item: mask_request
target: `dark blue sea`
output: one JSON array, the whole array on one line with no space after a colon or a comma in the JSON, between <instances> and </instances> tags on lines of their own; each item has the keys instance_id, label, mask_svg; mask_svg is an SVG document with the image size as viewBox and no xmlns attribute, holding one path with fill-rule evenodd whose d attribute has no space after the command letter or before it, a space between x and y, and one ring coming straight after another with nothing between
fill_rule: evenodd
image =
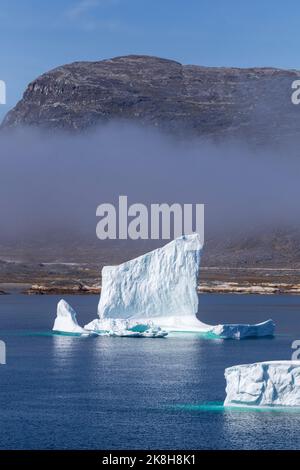
<instances>
[{"instance_id":1,"label":"dark blue sea","mask_svg":"<svg viewBox=\"0 0 300 470\"><path fill-rule=\"evenodd\" d=\"M86 338L51 335L58 296L26 296L14 294L0 297L0 338L7 343L7 365L0 365L0 449L300 449L300 413L284 411L224 410L221 405L225 397L224 369L231 365L266 360L291 359L291 341L300 338L300 296L212 295L200 295L201 320L214 324L221 322L256 322L272 318L277 323L277 336L273 339L229 340L225 341L208 339L195 335L179 335L163 339L115 338L106 337ZM97 296L66 296L66 300L78 311L79 323L84 324L96 317Z\"/></svg>"}]
</instances>

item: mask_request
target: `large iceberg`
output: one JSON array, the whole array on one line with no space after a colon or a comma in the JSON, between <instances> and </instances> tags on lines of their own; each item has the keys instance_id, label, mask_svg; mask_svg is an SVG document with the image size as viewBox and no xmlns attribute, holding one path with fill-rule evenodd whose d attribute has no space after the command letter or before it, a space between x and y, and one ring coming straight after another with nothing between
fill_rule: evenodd
<instances>
[{"instance_id":1,"label":"large iceberg","mask_svg":"<svg viewBox=\"0 0 300 470\"><path fill-rule=\"evenodd\" d=\"M60 300L57 306L57 315L54 323L53 330L58 333L72 334L77 335L89 335L90 332L79 326L77 321L76 314L75 310L64 300Z\"/></svg>"},{"instance_id":2,"label":"large iceberg","mask_svg":"<svg viewBox=\"0 0 300 470\"><path fill-rule=\"evenodd\" d=\"M207 327L198 321L194 315L198 308L198 298L196 290L201 250L202 246L198 235L194 235L178 238L165 246L117 266L105 266L102 271L102 287L98 311L99 318L86 326L87 329L110 329L115 319L129 321L131 325L138 323L147 324L151 323L172 330L177 329L181 331L185 329L203 330Z\"/></svg>"},{"instance_id":3,"label":"large iceberg","mask_svg":"<svg viewBox=\"0 0 300 470\"><path fill-rule=\"evenodd\" d=\"M300 406L300 361L271 361L251 364L233 366L225 370L225 377L227 382L226 391L227 395L223 406L261 407L278 406Z\"/></svg>"},{"instance_id":4,"label":"large iceberg","mask_svg":"<svg viewBox=\"0 0 300 470\"><path fill-rule=\"evenodd\" d=\"M86 325L86 329L94 331L108 331L112 329L115 321L124 322L131 327L140 324L154 325L160 327L169 332L193 332L208 333L223 338L242 338L252 336L258 336L273 335L274 325L272 320L257 325L221 325L213 326L205 324L197 319L198 303L197 286L202 245L198 234L191 234L174 240L163 247L117 266L105 266L102 271L102 287L98 310L99 318Z\"/></svg>"}]
</instances>

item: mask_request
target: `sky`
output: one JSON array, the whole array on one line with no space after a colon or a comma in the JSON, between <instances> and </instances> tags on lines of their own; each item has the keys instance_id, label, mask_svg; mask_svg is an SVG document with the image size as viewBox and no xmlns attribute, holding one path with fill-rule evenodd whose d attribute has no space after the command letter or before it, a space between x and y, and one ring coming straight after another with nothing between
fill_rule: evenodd
<instances>
[{"instance_id":1,"label":"sky","mask_svg":"<svg viewBox=\"0 0 300 470\"><path fill-rule=\"evenodd\" d=\"M0 105L0 120L20 98L27 84L41 74L57 66L79 60L98 60L128 54L141 54L154 55L177 60L185 64L196 64L210 66L235 66L239 67L270 66L285 68L300 68L300 54L298 53L300 8L299 0L254 0L248 1L232 0L52 0L0 0L0 80L6 81L7 93L7 105Z\"/></svg>"}]
</instances>

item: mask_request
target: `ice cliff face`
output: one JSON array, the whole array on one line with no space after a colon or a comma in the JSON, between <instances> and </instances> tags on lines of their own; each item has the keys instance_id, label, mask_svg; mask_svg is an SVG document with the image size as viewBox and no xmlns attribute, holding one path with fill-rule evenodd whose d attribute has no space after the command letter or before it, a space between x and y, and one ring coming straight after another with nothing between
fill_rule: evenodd
<instances>
[{"instance_id":1,"label":"ice cliff face","mask_svg":"<svg viewBox=\"0 0 300 470\"><path fill-rule=\"evenodd\" d=\"M224 404L224 406L286 406L300 406L300 361L273 361L242 365L238 365L225 369L225 377L227 382L226 391L227 395Z\"/></svg>"},{"instance_id":2,"label":"ice cliff face","mask_svg":"<svg viewBox=\"0 0 300 470\"><path fill-rule=\"evenodd\" d=\"M74 309L64 300L60 300L57 306L57 316L54 323L53 330L59 332L64 333L83 334L87 334L89 333L78 325L76 317L76 313Z\"/></svg>"},{"instance_id":3,"label":"ice cliff face","mask_svg":"<svg viewBox=\"0 0 300 470\"><path fill-rule=\"evenodd\" d=\"M198 235L195 234L178 238L165 246L118 266L112 266L104 267L102 273L102 292L98 308L98 314L100 318L154 318L162 316L166 317L194 315L198 307L198 299L195 287L196 286L200 260L200 253L202 246Z\"/></svg>"},{"instance_id":4,"label":"ice cliff face","mask_svg":"<svg viewBox=\"0 0 300 470\"><path fill-rule=\"evenodd\" d=\"M197 283L202 245L198 234L190 234L176 239L163 247L120 265L104 267L102 271L102 288L98 311L99 318L85 327L91 329L110 329L113 320L118 319L130 320L131 323L147 323L151 322L168 330L207 331L208 326L198 321L195 315L198 308Z\"/></svg>"}]
</instances>

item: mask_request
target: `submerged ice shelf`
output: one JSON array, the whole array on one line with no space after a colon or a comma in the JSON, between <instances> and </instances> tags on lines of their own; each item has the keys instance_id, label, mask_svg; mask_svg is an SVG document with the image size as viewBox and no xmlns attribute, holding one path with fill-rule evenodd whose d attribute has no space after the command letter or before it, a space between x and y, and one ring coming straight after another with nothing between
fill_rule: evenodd
<instances>
[{"instance_id":1,"label":"submerged ice shelf","mask_svg":"<svg viewBox=\"0 0 300 470\"><path fill-rule=\"evenodd\" d=\"M139 324L150 324L170 332L189 332L208 333L224 339L230 338L237 339L248 337L271 336L274 332L274 324L272 320L253 325L245 324L228 324L212 326L199 321L196 316L198 309L197 285L202 247L198 234L192 234L175 239L163 247L117 266L105 266L102 271L102 287L98 310L99 318L94 320L85 326L85 329L93 331L108 331L113 329L116 319L119 326L123 323L124 329Z\"/></svg>"},{"instance_id":2,"label":"submerged ice shelf","mask_svg":"<svg viewBox=\"0 0 300 470\"><path fill-rule=\"evenodd\" d=\"M293 407L300 407L300 361L271 361L257 363L233 366L225 370L225 377L227 382L226 391L226 398L223 406L262 407L286 406Z\"/></svg>"}]
</instances>

